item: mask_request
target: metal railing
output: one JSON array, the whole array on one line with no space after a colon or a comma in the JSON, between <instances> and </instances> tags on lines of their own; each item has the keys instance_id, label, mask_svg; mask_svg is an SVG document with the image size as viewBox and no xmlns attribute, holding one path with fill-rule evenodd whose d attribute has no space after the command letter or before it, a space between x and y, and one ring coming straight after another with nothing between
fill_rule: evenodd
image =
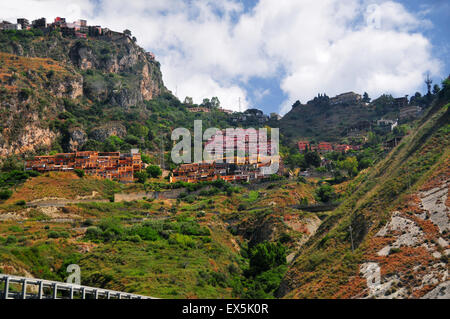
<instances>
[{"instance_id":1,"label":"metal railing","mask_svg":"<svg viewBox=\"0 0 450 319\"><path fill-rule=\"evenodd\" d=\"M0 299L158 299L152 297L104 289L73 284L39 279L0 274Z\"/></svg>"}]
</instances>

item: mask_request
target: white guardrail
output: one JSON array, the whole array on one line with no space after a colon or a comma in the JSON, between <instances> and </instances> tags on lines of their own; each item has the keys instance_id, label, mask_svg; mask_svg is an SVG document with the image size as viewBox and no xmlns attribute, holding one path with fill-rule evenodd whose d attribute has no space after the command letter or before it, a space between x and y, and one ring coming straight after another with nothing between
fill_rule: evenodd
<instances>
[{"instance_id":1,"label":"white guardrail","mask_svg":"<svg viewBox=\"0 0 450 319\"><path fill-rule=\"evenodd\" d=\"M159 299L152 297L104 289L73 284L47 280L0 274L0 299ZM20 288L18 292L16 288Z\"/></svg>"}]
</instances>

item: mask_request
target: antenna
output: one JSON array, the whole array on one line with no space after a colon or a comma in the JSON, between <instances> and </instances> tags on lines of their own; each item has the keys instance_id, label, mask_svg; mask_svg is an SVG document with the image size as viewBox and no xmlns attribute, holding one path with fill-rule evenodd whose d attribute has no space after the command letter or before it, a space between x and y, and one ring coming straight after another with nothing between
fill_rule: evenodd
<instances>
[{"instance_id":1,"label":"antenna","mask_svg":"<svg viewBox=\"0 0 450 319\"><path fill-rule=\"evenodd\" d=\"M431 93L431 85L433 81L429 78L429 72L427 72L427 77L425 81L425 82L427 86L428 95L432 94Z\"/></svg>"}]
</instances>

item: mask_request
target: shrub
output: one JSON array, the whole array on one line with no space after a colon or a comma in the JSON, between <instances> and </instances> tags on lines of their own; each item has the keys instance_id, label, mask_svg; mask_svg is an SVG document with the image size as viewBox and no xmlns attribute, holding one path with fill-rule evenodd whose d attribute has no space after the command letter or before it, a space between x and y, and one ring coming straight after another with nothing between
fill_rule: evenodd
<instances>
[{"instance_id":1,"label":"shrub","mask_svg":"<svg viewBox=\"0 0 450 319\"><path fill-rule=\"evenodd\" d=\"M50 231L48 234L48 238L54 238L52 239L63 238L69 238L70 236L70 234L68 232L64 231L59 232L55 231Z\"/></svg>"},{"instance_id":2,"label":"shrub","mask_svg":"<svg viewBox=\"0 0 450 319\"><path fill-rule=\"evenodd\" d=\"M25 200L18 200L20 201L16 201L15 204L15 205L20 206L25 206L26 204Z\"/></svg>"},{"instance_id":3,"label":"shrub","mask_svg":"<svg viewBox=\"0 0 450 319\"><path fill-rule=\"evenodd\" d=\"M79 178L83 178L85 175L85 174L84 170L80 169L75 169L74 172Z\"/></svg>"},{"instance_id":4,"label":"shrub","mask_svg":"<svg viewBox=\"0 0 450 319\"><path fill-rule=\"evenodd\" d=\"M317 200L322 202L325 203L331 202L337 198L337 195L333 187L327 184L322 184L316 191L316 198Z\"/></svg>"},{"instance_id":5,"label":"shrub","mask_svg":"<svg viewBox=\"0 0 450 319\"><path fill-rule=\"evenodd\" d=\"M135 243L141 242L142 240L140 236L136 234L137 235L134 235L127 237L127 240Z\"/></svg>"},{"instance_id":6,"label":"shrub","mask_svg":"<svg viewBox=\"0 0 450 319\"><path fill-rule=\"evenodd\" d=\"M89 227L86 231L85 238L92 240L101 239L103 234L101 230L97 227Z\"/></svg>"},{"instance_id":7,"label":"shrub","mask_svg":"<svg viewBox=\"0 0 450 319\"><path fill-rule=\"evenodd\" d=\"M3 189L5 190L0 190L0 200L5 200L9 199L12 195L12 191L8 189Z\"/></svg>"},{"instance_id":8,"label":"shrub","mask_svg":"<svg viewBox=\"0 0 450 319\"><path fill-rule=\"evenodd\" d=\"M86 227L92 226L94 223L92 219L86 219L83 223L82 225Z\"/></svg>"},{"instance_id":9,"label":"shrub","mask_svg":"<svg viewBox=\"0 0 450 319\"><path fill-rule=\"evenodd\" d=\"M183 247L188 248L186 247L194 248L195 246L195 240L190 237L190 236L177 233L175 234L170 236L169 241L170 244L177 244Z\"/></svg>"},{"instance_id":10,"label":"shrub","mask_svg":"<svg viewBox=\"0 0 450 319\"><path fill-rule=\"evenodd\" d=\"M27 175L30 177L36 177L41 175L39 172L35 171L27 171Z\"/></svg>"},{"instance_id":11,"label":"shrub","mask_svg":"<svg viewBox=\"0 0 450 319\"><path fill-rule=\"evenodd\" d=\"M286 264L286 251L285 247L278 243L277 244L268 242L264 242L257 245L252 249L250 251L250 274L256 275L275 267Z\"/></svg>"},{"instance_id":12,"label":"shrub","mask_svg":"<svg viewBox=\"0 0 450 319\"><path fill-rule=\"evenodd\" d=\"M5 242L6 245L13 244L14 244L18 241L17 240L16 236L12 235L8 236Z\"/></svg>"},{"instance_id":13,"label":"shrub","mask_svg":"<svg viewBox=\"0 0 450 319\"><path fill-rule=\"evenodd\" d=\"M149 177L157 178L162 175L162 171L160 167L156 165L151 165L146 168L146 171Z\"/></svg>"},{"instance_id":14,"label":"shrub","mask_svg":"<svg viewBox=\"0 0 450 319\"><path fill-rule=\"evenodd\" d=\"M144 184L146 181L148 177L148 176L147 172L143 171L142 172L138 172L134 173L134 177L136 178L138 183L140 183Z\"/></svg>"}]
</instances>

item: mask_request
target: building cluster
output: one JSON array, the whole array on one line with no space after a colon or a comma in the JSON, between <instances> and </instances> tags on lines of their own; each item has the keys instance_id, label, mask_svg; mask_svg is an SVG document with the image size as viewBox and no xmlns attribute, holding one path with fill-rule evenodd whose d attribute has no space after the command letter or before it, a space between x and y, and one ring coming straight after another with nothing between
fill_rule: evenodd
<instances>
[{"instance_id":1,"label":"building cluster","mask_svg":"<svg viewBox=\"0 0 450 319\"><path fill-rule=\"evenodd\" d=\"M242 113L237 113L233 116L232 120L234 123L243 122L262 124L263 124L269 121L269 116L264 114L261 110L255 109L248 109Z\"/></svg>"},{"instance_id":2,"label":"building cluster","mask_svg":"<svg viewBox=\"0 0 450 319\"><path fill-rule=\"evenodd\" d=\"M131 37L131 34L129 34L113 31L107 28L104 28L99 25L88 25L87 20L79 19L73 22L68 22L66 18L56 17L52 23L48 23L45 17L34 20L30 23L29 19L23 18L18 18L17 23L13 23L6 21L0 22L0 30L22 30L39 29L45 33L49 33L53 31L59 31L63 36L68 37L82 38L103 36L111 38L118 38L126 36ZM155 56L152 52L148 52L147 54L151 60L155 60Z\"/></svg>"},{"instance_id":3,"label":"building cluster","mask_svg":"<svg viewBox=\"0 0 450 319\"><path fill-rule=\"evenodd\" d=\"M394 106L398 108L399 108L399 118L400 120L404 120L413 119L419 117L422 112L422 108L418 106L414 105L409 105L408 100L408 96L403 97L395 98L394 99Z\"/></svg>"},{"instance_id":4,"label":"building cluster","mask_svg":"<svg viewBox=\"0 0 450 319\"><path fill-rule=\"evenodd\" d=\"M134 173L139 171L143 168L143 164L141 160L141 155L137 149L133 149L130 153L109 152L86 151L70 153L60 153L55 155L45 156L37 156L30 160L26 161L25 169L37 171L41 172L56 171L68 172L77 169L83 170L88 175L95 176L107 179L123 182L134 182Z\"/></svg>"},{"instance_id":5,"label":"building cluster","mask_svg":"<svg viewBox=\"0 0 450 319\"><path fill-rule=\"evenodd\" d=\"M210 111L210 109L205 107L191 107L187 109L189 112L194 113L209 113Z\"/></svg>"},{"instance_id":6,"label":"building cluster","mask_svg":"<svg viewBox=\"0 0 450 319\"><path fill-rule=\"evenodd\" d=\"M393 131L396 126L397 128L398 124L398 120L393 120L385 119L381 118L383 119L377 120L377 126L387 131Z\"/></svg>"},{"instance_id":7,"label":"building cluster","mask_svg":"<svg viewBox=\"0 0 450 319\"><path fill-rule=\"evenodd\" d=\"M209 108L205 107L189 107L187 110L192 113L209 113L211 110ZM221 108L217 108L217 111L228 114L232 114L234 112L231 110Z\"/></svg>"},{"instance_id":8,"label":"building cluster","mask_svg":"<svg viewBox=\"0 0 450 319\"><path fill-rule=\"evenodd\" d=\"M346 92L348 93L343 93L338 95L334 97L329 100L330 105L345 104L353 104L357 103L361 101L362 97L361 95L353 92Z\"/></svg>"},{"instance_id":9,"label":"building cluster","mask_svg":"<svg viewBox=\"0 0 450 319\"><path fill-rule=\"evenodd\" d=\"M255 131L251 133L241 130L232 135L227 135L226 132L218 131L221 132L211 137L205 144L205 154L207 159L203 163L183 164L173 171L170 181L175 182L180 181L193 183L203 181L211 181L219 179L227 181L247 181L264 179L272 175L271 171L264 169L274 164L278 165L278 173L282 174L282 163L279 156L274 156L277 152L270 142L258 143L261 135ZM243 150L242 154L239 153L239 149Z\"/></svg>"},{"instance_id":10,"label":"building cluster","mask_svg":"<svg viewBox=\"0 0 450 319\"><path fill-rule=\"evenodd\" d=\"M328 142L320 142L317 144L312 144L311 145L309 141L300 141L297 143L300 153L304 153L308 151L315 151L319 153L324 153L336 151L337 152L346 152L352 150L358 150L362 147L359 145L337 144L332 143Z\"/></svg>"}]
</instances>

